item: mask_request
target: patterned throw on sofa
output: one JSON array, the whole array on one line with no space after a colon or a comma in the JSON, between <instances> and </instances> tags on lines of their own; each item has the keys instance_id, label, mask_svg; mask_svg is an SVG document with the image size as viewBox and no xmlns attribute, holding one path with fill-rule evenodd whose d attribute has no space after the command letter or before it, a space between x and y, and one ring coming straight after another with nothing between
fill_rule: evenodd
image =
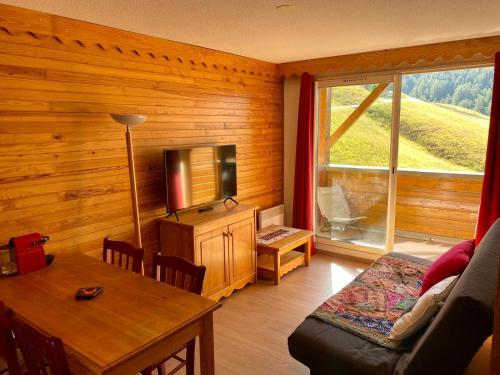
<instances>
[{"instance_id":1,"label":"patterned throw on sofa","mask_svg":"<svg viewBox=\"0 0 500 375\"><path fill-rule=\"evenodd\" d=\"M411 344L410 342L400 342L389 339L389 334L396 320L414 306L419 296L424 274L428 267L411 261L393 256L389 254L380 258L338 293L332 296L313 312L311 316L358 335L380 345L393 349L403 350L408 348Z\"/></svg>"}]
</instances>

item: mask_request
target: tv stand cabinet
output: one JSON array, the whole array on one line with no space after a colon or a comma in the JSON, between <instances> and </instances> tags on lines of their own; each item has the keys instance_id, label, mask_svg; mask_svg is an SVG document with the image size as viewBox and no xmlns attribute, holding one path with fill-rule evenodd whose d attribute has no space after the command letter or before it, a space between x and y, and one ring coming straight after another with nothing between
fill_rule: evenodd
<instances>
[{"instance_id":1,"label":"tv stand cabinet","mask_svg":"<svg viewBox=\"0 0 500 375\"><path fill-rule=\"evenodd\" d=\"M216 204L211 211L200 212L196 209L179 213L179 221L172 217L159 219L160 246L162 255L180 256L188 259L198 265L206 265L206 271L202 295L215 300L229 296L234 290L242 288L249 283L255 283L257 271L256 258L256 213L257 207L240 204Z\"/></svg>"}]
</instances>

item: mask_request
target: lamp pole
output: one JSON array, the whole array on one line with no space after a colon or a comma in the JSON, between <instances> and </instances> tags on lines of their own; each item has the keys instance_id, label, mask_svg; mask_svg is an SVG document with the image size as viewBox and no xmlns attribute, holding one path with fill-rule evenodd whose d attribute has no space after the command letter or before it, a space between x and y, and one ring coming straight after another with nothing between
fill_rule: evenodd
<instances>
[{"instance_id":1,"label":"lamp pole","mask_svg":"<svg viewBox=\"0 0 500 375\"><path fill-rule=\"evenodd\" d=\"M132 200L136 247L142 248L142 243L140 222L138 202L137 191L134 157L132 134L132 127L140 124L147 120L147 117L142 115L120 114L111 114L111 117L117 122L126 126L126 138L130 183Z\"/></svg>"}]
</instances>

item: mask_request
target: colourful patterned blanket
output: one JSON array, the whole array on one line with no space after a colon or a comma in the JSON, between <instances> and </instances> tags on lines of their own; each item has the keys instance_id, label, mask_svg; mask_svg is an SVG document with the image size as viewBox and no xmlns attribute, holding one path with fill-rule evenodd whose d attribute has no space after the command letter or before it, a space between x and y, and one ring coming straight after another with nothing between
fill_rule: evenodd
<instances>
[{"instance_id":1,"label":"colourful patterned blanket","mask_svg":"<svg viewBox=\"0 0 500 375\"><path fill-rule=\"evenodd\" d=\"M390 340L388 336L396 320L407 311L412 308L418 298L421 287L421 282L424 274L428 267L408 260L389 255L380 258L354 280L339 292L328 299L310 315L348 331L385 347L393 349L403 350L408 348L409 343Z\"/></svg>"}]
</instances>

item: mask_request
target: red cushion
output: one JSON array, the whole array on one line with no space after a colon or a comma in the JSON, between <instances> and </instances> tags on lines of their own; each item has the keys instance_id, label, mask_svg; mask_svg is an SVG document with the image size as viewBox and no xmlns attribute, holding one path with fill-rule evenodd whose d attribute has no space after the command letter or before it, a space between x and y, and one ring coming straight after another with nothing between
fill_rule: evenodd
<instances>
[{"instance_id":1,"label":"red cushion","mask_svg":"<svg viewBox=\"0 0 500 375\"><path fill-rule=\"evenodd\" d=\"M475 245L473 239L459 243L453 247L434 261L430 267L426 272L423 279L422 288L420 295L424 294L429 289L436 284L448 277L461 274L465 269L469 262L473 254Z\"/></svg>"}]
</instances>

